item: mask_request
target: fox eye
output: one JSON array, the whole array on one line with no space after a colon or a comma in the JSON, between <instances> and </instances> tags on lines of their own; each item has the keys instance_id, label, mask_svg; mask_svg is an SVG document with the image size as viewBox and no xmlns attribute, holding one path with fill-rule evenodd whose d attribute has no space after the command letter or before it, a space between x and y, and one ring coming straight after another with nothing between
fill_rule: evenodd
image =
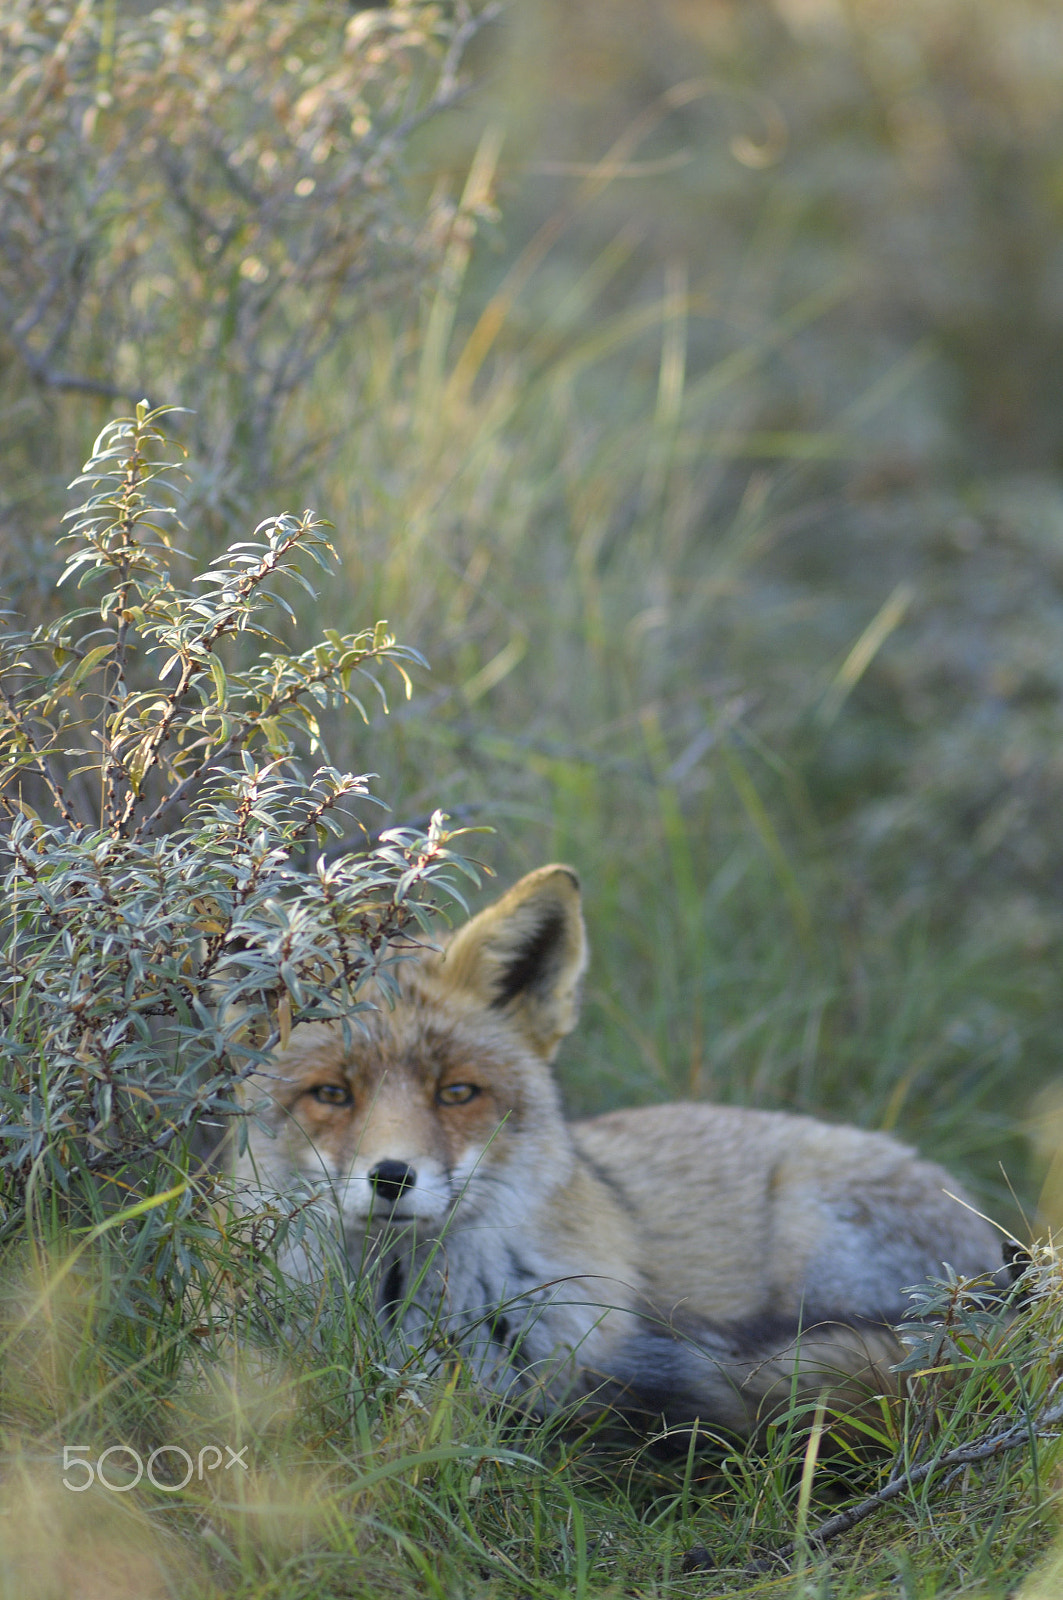
<instances>
[{"instance_id":1,"label":"fox eye","mask_svg":"<svg viewBox=\"0 0 1063 1600\"><path fill-rule=\"evenodd\" d=\"M338 1107L351 1105L353 1098L349 1089L343 1085L332 1083L326 1083L317 1086L310 1091L311 1096L321 1104Z\"/></svg>"},{"instance_id":2,"label":"fox eye","mask_svg":"<svg viewBox=\"0 0 1063 1600\"><path fill-rule=\"evenodd\" d=\"M465 1104L477 1097L482 1092L478 1086L467 1083L452 1083L440 1087L437 1091L436 1098L439 1104L445 1106L453 1106Z\"/></svg>"}]
</instances>

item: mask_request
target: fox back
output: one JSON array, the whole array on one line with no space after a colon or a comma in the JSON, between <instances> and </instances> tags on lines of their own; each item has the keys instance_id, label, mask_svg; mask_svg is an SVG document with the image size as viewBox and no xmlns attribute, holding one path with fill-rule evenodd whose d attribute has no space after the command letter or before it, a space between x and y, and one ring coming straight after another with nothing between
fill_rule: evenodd
<instances>
[{"instance_id":1,"label":"fox back","mask_svg":"<svg viewBox=\"0 0 1063 1600\"><path fill-rule=\"evenodd\" d=\"M263 1074L238 1175L250 1191L290 1196L299 1183L313 1183L331 1207L352 1271L370 1279L379 1323L400 1344L442 1343L465 1358L486 1387L541 1409L588 1397L628 1414L639 1426L700 1424L745 1434L791 1396L829 1392L839 1407L896 1386L889 1369L902 1352L893 1326L905 1315L904 1288L951 1269L968 1276L1001 1269L1001 1245L945 1171L887 1136L792 1115L699 1104L665 1105L566 1123L551 1065L558 1044L575 1025L587 954L577 877L566 866L534 871L436 950L399 963L399 996L340 1024L301 1024Z\"/></svg>"}]
</instances>

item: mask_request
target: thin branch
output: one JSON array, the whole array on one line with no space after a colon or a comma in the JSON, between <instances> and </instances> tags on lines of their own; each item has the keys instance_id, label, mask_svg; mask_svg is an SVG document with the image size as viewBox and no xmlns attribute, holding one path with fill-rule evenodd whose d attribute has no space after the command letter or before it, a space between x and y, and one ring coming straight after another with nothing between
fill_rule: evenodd
<instances>
[{"instance_id":1,"label":"thin branch","mask_svg":"<svg viewBox=\"0 0 1063 1600\"><path fill-rule=\"evenodd\" d=\"M61 274L57 268L52 273L42 288L35 303L24 312L12 326L12 333L20 338L24 338L33 331L46 315L61 286ZM9 311L14 309L8 306Z\"/></svg>"},{"instance_id":2,"label":"thin branch","mask_svg":"<svg viewBox=\"0 0 1063 1600\"><path fill-rule=\"evenodd\" d=\"M145 398L142 386L135 390L99 379L66 371L52 366L48 356L38 353L19 331L19 321L9 300L0 292L0 312L6 320L6 332L11 344L34 380L43 386L93 394L106 398L135 402Z\"/></svg>"},{"instance_id":3,"label":"thin branch","mask_svg":"<svg viewBox=\"0 0 1063 1600\"><path fill-rule=\"evenodd\" d=\"M51 767L47 751L39 746L27 719L22 716L15 700L6 686L0 686L0 697L14 727L25 740L35 758L38 773L49 790L63 820L70 827L77 827L77 819L69 810L61 783Z\"/></svg>"},{"instance_id":4,"label":"thin branch","mask_svg":"<svg viewBox=\"0 0 1063 1600\"><path fill-rule=\"evenodd\" d=\"M129 388L115 385L96 379L45 367L31 360L25 350L20 352L34 379L43 386L93 394L106 398L135 402L145 398L143 386Z\"/></svg>"},{"instance_id":5,"label":"thin branch","mask_svg":"<svg viewBox=\"0 0 1063 1600\"><path fill-rule=\"evenodd\" d=\"M135 842L140 842L152 836L159 821L171 807L179 804L212 767L220 766L227 758L240 749L262 723L297 705L311 685L330 682L340 671L338 662L311 673L282 693L274 695L268 703L236 725L224 743L214 748L209 747L206 756L176 787L162 798L151 813L141 821L133 836ZM356 666L367 660L381 660L381 652L370 648L360 658ZM156 726L161 729L163 720Z\"/></svg>"},{"instance_id":6,"label":"thin branch","mask_svg":"<svg viewBox=\"0 0 1063 1600\"><path fill-rule=\"evenodd\" d=\"M937 1472L981 1462L1011 1451L1027 1447L1034 1441L1059 1437L1048 1432L1063 1421L1063 1401L1045 1408L1032 1428L1025 1420L977 1442L959 1446L932 1460L906 1470L864 1500L828 1518L806 1533L805 1542L812 1547L822 1547L835 1538L847 1532L906 1491L924 1482ZM792 1541L771 1554L771 1562L788 1563L798 1547L798 1541Z\"/></svg>"},{"instance_id":7,"label":"thin branch","mask_svg":"<svg viewBox=\"0 0 1063 1600\"><path fill-rule=\"evenodd\" d=\"M490 4L478 13L468 13L453 34L440 67L437 85L431 103L436 110L449 108L452 103L455 90L459 89L458 72L468 46L477 34L499 18L503 9L501 4ZM401 123L396 133L401 137L406 125Z\"/></svg>"}]
</instances>

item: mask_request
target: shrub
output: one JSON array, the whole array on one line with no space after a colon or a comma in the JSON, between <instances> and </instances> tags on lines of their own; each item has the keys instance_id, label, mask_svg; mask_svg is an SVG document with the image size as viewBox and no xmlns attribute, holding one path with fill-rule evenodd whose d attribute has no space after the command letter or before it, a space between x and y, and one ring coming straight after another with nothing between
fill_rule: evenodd
<instances>
[{"instance_id":1,"label":"shrub","mask_svg":"<svg viewBox=\"0 0 1063 1600\"><path fill-rule=\"evenodd\" d=\"M329 765L318 721L320 710L336 706L367 716L359 692L383 695L380 671L388 667L409 688L404 665L419 658L379 624L370 631L328 637L300 655L283 651L268 629L292 613L278 590L283 580L309 588L305 565L327 566L331 548L313 515L272 517L186 584L178 578L175 448L162 432L160 413L142 406L104 428L80 479L89 496L71 515L64 577L99 597L28 633L10 628L0 642L0 804L9 824L0 842L5 897L0 944L0 1049L3 1053L0 1199L5 1229L15 1227L32 1195L58 1203L62 1213L100 1216L183 1179L196 1124L234 1112L234 1086L299 1019L351 1016L368 971L387 981L397 946L429 916L424 894L455 863L438 813L425 836L398 828L354 853L304 867L304 856L351 827L351 806L369 798L369 781Z\"/></svg>"},{"instance_id":2,"label":"shrub","mask_svg":"<svg viewBox=\"0 0 1063 1600\"><path fill-rule=\"evenodd\" d=\"M4 442L18 441L18 493L3 498L21 544L31 539L39 475L81 448L88 400L127 407L142 395L195 407L186 442L208 467L201 478L203 500L230 513L265 483L290 483L333 441L306 435L291 404L324 353L382 302L413 297L448 228L448 216L409 191L406 152L413 131L460 96L460 57L478 19L423 0L358 12L328 0L278 7L245 0L151 8L12 0L0 19L0 394L12 411Z\"/></svg>"}]
</instances>

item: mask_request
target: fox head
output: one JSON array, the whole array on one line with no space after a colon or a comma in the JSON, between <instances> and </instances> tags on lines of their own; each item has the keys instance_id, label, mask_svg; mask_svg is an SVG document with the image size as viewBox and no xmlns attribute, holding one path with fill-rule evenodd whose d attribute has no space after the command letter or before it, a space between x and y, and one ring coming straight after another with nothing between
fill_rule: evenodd
<instances>
[{"instance_id":1,"label":"fox head","mask_svg":"<svg viewBox=\"0 0 1063 1600\"><path fill-rule=\"evenodd\" d=\"M443 948L399 963L399 997L392 1006L383 998L347 1025L309 1023L294 1028L287 1048L276 1053L247 1096L255 1113L240 1174L282 1190L297 1176L330 1184L344 1224L351 1229L413 1223L423 1235L488 1208L495 1222L526 1217L528 1206L569 1175L570 1149L550 1064L560 1041L576 1024L586 948L577 875L567 867L554 865L535 871L451 936Z\"/></svg>"}]
</instances>

